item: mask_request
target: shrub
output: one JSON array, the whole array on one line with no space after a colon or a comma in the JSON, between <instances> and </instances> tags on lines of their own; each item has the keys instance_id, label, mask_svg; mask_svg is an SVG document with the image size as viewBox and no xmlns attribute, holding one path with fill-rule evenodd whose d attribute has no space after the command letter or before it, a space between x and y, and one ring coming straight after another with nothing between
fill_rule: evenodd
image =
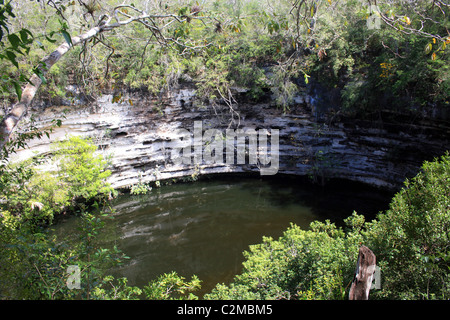
<instances>
[{"instance_id":1,"label":"shrub","mask_svg":"<svg viewBox=\"0 0 450 320\"><path fill-rule=\"evenodd\" d=\"M234 282L229 285L219 284L214 288L210 294L205 295L205 299L343 299L353 275L359 244L361 237L356 229L345 235L343 230L328 221L324 222L313 222L310 230L303 230L294 224L277 240L265 237L262 244L252 245L249 251L244 253L246 260L243 264L243 272L235 277ZM349 222L359 217L355 215Z\"/></svg>"},{"instance_id":2,"label":"shrub","mask_svg":"<svg viewBox=\"0 0 450 320\"><path fill-rule=\"evenodd\" d=\"M51 223L55 215L65 211L74 209L79 201L87 202L96 199L111 197L114 191L106 181L111 172L105 168L106 163L102 156L94 153L98 149L90 140L77 137L72 137L65 141L55 143L55 155L50 162L50 166L56 165L56 171L45 171L39 168L37 160L29 161L18 164L12 164L2 167L0 199L0 213L3 218L2 222L16 228L23 221L34 220L38 223Z\"/></svg>"},{"instance_id":3,"label":"shrub","mask_svg":"<svg viewBox=\"0 0 450 320\"><path fill-rule=\"evenodd\" d=\"M109 197L114 191L106 181L112 172L106 169L106 162L102 155L95 154L97 148L90 139L86 139L77 136L73 136L66 140L56 144L57 150L56 154L59 168L57 175L62 182L69 186L68 196L73 200L80 198L85 200L89 200L98 196Z\"/></svg>"},{"instance_id":4,"label":"shrub","mask_svg":"<svg viewBox=\"0 0 450 320\"><path fill-rule=\"evenodd\" d=\"M126 286L126 280L120 279L113 281L110 276L105 276L105 272L115 265L119 264L127 257L115 247L110 249L100 248L96 240L97 236L103 225L102 215L83 212L80 218L80 231L60 239L50 233L49 229L36 226L33 221L25 221L13 230L4 224L0 223L0 286L0 299L93 299L118 297L123 298L132 298L137 289ZM68 266L77 266L80 271L80 290L74 290L66 284L70 277ZM106 282L112 285L112 290L105 292L104 287Z\"/></svg>"},{"instance_id":5,"label":"shrub","mask_svg":"<svg viewBox=\"0 0 450 320\"><path fill-rule=\"evenodd\" d=\"M375 293L376 297L395 299L430 299L435 298L448 299L450 295L450 257L449 253L450 241L450 160L448 153L432 162L425 162L420 173L411 180L406 180L404 188L393 198L389 210L379 215L377 220L367 225L366 239L373 251L377 256L381 270L383 290Z\"/></svg>"},{"instance_id":6,"label":"shrub","mask_svg":"<svg viewBox=\"0 0 450 320\"><path fill-rule=\"evenodd\" d=\"M176 272L172 272L161 275L156 279L150 282L145 286L143 290L145 295L147 299L154 300L170 300L174 299L187 300L196 300L199 298L192 293L201 288L201 282L197 276L193 275L190 281L186 281L185 277L179 276Z\"/></svg>"},{"instance_id":7,"label":"shrub","mask_svg":"<svg viewBox=\"0 0 450 320\"><path fill-rule=\"evenodd\" d=\"M293 224L277 241L270 238L264 238L262 244L251 246L249 251L244 253L245 259L242 273L236 276L230 285L219 284L204 298L211 299L341 299L346 297L354 274L359 246L363 243L375 253L381 273L381 290L371 290L370 299L448 299L450 295L450 157L448 153L432 162L424 162L421 172L411 180L406 180L404 188L395 195L387 211L378 215L376 220L366 223L364 217L355 213L344 221L349 228L345 230L327 222L312 222L310 230L303 230Z\"/></svg>"},{"instance_id":8,"label":"shrub","mask_svg":"<svg viewBox=\"0 0 450 320\"><path fill-rule=\"evenodd\" d=\"M133 195L144 195L148 193L152 190L152 187L147 184L140 182L139 182L136 184L131 186L130 190L130 194Z\"/></svg>"}]
</instances>

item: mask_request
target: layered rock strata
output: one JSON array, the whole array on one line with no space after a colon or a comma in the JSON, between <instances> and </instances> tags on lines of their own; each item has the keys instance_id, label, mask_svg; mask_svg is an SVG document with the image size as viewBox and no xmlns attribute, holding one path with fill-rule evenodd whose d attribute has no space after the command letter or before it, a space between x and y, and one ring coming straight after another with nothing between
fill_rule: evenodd
<instances>
[{"instance_id":1,"label":"layered rock strata","mask_svg":"<svg viewBox=\"0 0 450 320\"><path fill-rule=\"evenodd\" d=\"M181 132L192 131L195 122L201 121L203 129L216 129L225 133L227 129L246 128L274 130L279 130L279 163L278 174L308 175L319 184L329 178L341 178L358 181L385 188L395 189L402 185L405 178L416 174L424 160L430 160L450 149L449 136L449 126L442 120L399 121L387 120L377 122L351 119L337 116L320 117L306 95L297 97L294 104L286 114L269 100L265 103L238 103L231 106L227 105L205 106L196 102L194 88L185 88L178 91L164 101L132 97L116 102L111 95L105 95L86 106L36 107L34 111L36 124L43 128L50 126L52 119L61 119L63 124L51 134L51 140L62 139L69 135L80 135L93 138L99 149L110 162L111 176L109 180L115 188L125 188L138 183L216 173L259 172L259 164L216 163L194 162L190 164L176 163L172 153L180 139ZM49 139L31 141L28 149L19 151L15 157L22 159L39 154L51 152Z\"/></svg>"}]
</instances>

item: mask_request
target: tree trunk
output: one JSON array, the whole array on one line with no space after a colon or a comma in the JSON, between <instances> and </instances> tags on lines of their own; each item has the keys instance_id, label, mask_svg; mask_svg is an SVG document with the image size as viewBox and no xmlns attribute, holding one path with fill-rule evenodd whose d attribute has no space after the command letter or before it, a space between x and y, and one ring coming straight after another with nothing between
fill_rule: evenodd
<instances>
[{"instance_id":1,"label":"tree trunk","mask_svg":"<svg viewBox=\"0 0 450 320\"><path fill-rule=\"evenodd\" d=\"M354 278L352 282L349 294L349 300L368 300L376 265L376 257L372 251L364 245L360 247L359 252L357 264Z\"/></svg>"},{"instance_id":2,"label":"tree trunk","mask_svg":"<svg viewBox=\"0 0 450 320\"><path fill-rule=\"evenodd\" d=\"M156 20L168 19L182 23L188 19L185 15L179 16L172 14L148 14L143 11L136 8L132 5L123 4L118 6L113 10L115 21L114 23L108 23L113 19L108 15L103 15L97 25L85 33L79 36L71 38L71 44L66 42L62 44L48 56L41 60L39 67L41 72L41 76L34 74L22 92L22 96L19 102L13 106L12 110L4 117L0 123L0 151L5 146L20 120L21 120L28 110L42 82L41 77L46 75L52 66L66 53L75 45L82 43L103 32L111 30L134 22L138 22L142 24L147 28L151 30L152 34L155 35L159 42L173 42L179 45L178 39L166 38L162 35L161 30L156 25ZM132 16L124 12L124 9L140 13L138 16ZM119 14L125 16L127 20L120 20ZM201 17L191 16L189 19L201 19ZM190 48L205 47L208 45L203 45ZM165 26L171 25L169 21Z\"/></svg>"},{"instance_id":3,"label":"tree trunk","mask_svg":"<svg viewBox=\"0 0 450 320\"><path fill-rule=\"evenodd\" d=\"M14 105L12 109L2 120L0 124L0 150L5 146L18 123L26 113L32 102L34 97L42 83L41 78L34 73L30 80L31 83L28 83L24 89L20 101ZM62 44L48 56L41 60L39 67L43 77L45 76L53 65L60 60L63 55L68 52L70 48L91 38L103 31L102 27L98 26L91 29L82 35L72 38L72 45L65 43Z\"/></svg>"}]
</instances>

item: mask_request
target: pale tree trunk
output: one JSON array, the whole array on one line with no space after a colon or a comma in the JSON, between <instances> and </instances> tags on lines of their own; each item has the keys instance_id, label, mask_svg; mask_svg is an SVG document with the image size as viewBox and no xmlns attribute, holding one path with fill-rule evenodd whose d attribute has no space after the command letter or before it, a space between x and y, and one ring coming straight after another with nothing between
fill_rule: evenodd
<instances>
[{"instance_id":1,"label":"pale tree trunk","mask_svg":"<svg viewBox=\"0 0 450 320\"><path fill-rule=\"evenodd\" d=\"M359 252L357 264L354 278L350 288L349 297L350 300L369 300L369 294L372 284L373 276L375 271L376 265L376 256L368 247L364 246L364 245L360 247Z\"/></svg>"},{"instance_id":2,"label":"pale tree trunk","mask_svg":"<svg viewBox=\"0 0 450 320\"><path fill-rule=\"evenodd\" d=\"M0 124L0 150L5 146L16 127L28 110L36 94L42 83L41 78L34 73L30 80L31 83L27 84L22 93L20 101L13 106L11 110L2 120ZM69 51L71 47L81 43L95 36L104 30L105 27L97 26L82 35L71 38L72 44L66 43L68 42L62 44L48 56L41 60L39 69L44 77L53 65L60 60L63 55Z\"/></svg>"},{"instance_id":3,"label":"pale tree trunk","mask_svg":"<svg viewBox=\"0 0 450 320\"><path fill-rule=\"evenodd\" d=\"M98 25L85 33L79 36L71 38L71 44L66 42L62 44L48 56L42 60L39 67L41 72L41 76L45 76L53 65L58 62L60 58L74 46L84 42L103 32L135 22L139 22L146 28L150 30L160 43L167 43L172 42L178 45L185 45L176 39L164 37L161 31L164 28L170 26L172 22L177 22L181 23L191 19L205 19L205 17L200 17L196 16L197 11L189 17L185 15L180 16L172 14L148 14L144 11L138 9L131 5L122 4L116 7L113 11L115 22L110 24L112 17L106 14L101 16ZM34 74L22 92L21 100L13 106L12 110L4 117L0 123L0 151L6 145L19 122L27 112L38 90L42 83L40 76ZM187 48L194 49L207 47L209 44L194 46L184 46ZM139 14L135 16L128 14L128 10ZM160 28L156 26L159 23L163 24ZM121 20L120 17L125 17L125 20ZM169 22L161 23L165 20Z\"/></svg>"}]
</instances>

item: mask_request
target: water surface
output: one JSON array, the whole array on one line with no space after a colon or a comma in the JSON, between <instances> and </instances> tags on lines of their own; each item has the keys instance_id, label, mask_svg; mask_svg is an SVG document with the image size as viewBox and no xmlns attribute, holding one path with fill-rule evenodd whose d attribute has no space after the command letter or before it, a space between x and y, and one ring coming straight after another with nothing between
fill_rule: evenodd
<instances>
[{"instance_id":1,"label":"water surface","mask_svg":"<svg viewBox=\"0 0 450 320\"><path fill-rule=\"evenodd\" d=\"M141 287L159 275L173 271L187 278L195 274L203 281L202 293L210 291L217 283L228 282L240 272L243 260L243 251L248 250L249 245L260 243L263 236L278 238L293 222L307 230L312 221L329 219L337 223L342 223L342 219L352 214L353 210L372 216L387 207L389 196L376 189L366 187L360 184L338 181L326 188L316 187L301 179L223 178L171 185L153 189L148 195L142 196L123 195L114 204L115 211L113 220L107 220L101 237L107 246L115 244L131 258L126 264L114 271L115 276L128 278L129 284ZM70 223L66 222L65 228L70 228Z\"/></svg>"}]
</instances>

